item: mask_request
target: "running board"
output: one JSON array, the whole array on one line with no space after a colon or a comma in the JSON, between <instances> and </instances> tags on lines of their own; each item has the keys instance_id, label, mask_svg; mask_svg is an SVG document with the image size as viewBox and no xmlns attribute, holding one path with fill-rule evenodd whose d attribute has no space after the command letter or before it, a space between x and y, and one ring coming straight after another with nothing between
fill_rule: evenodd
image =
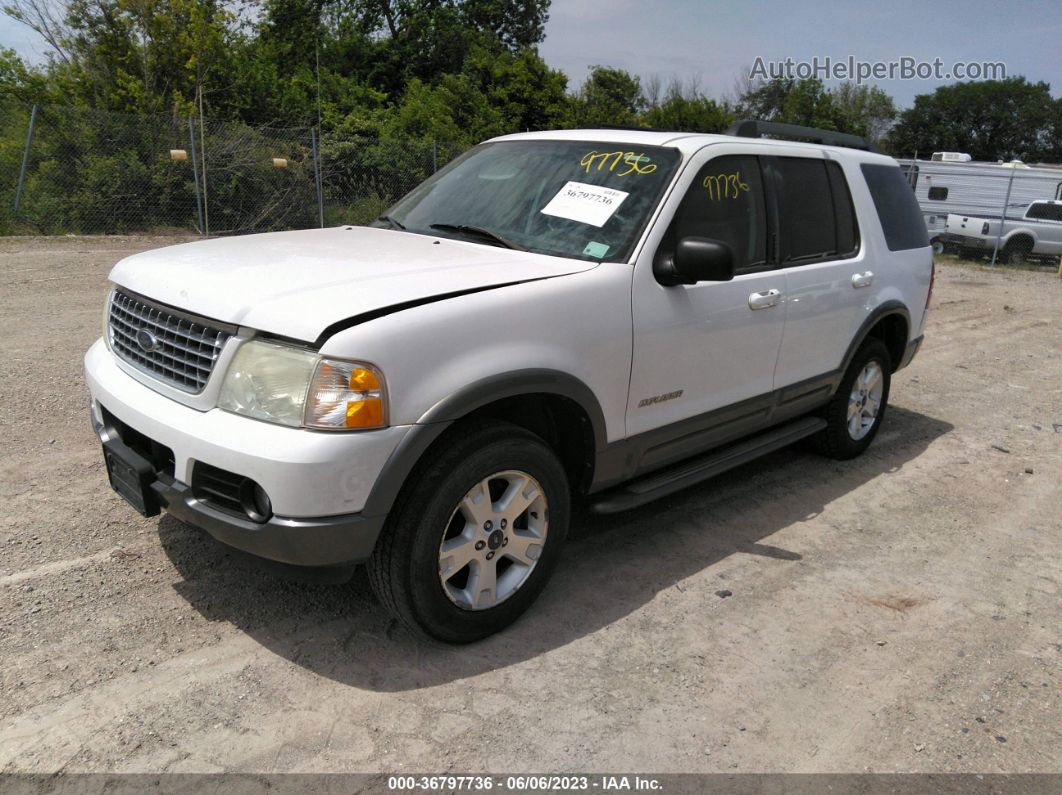
<instances>
[{"instance_id":1,"label":"running board","mask_svg":"<svg viewBox=\"0 0 1062 795\"><path fill-rule=\"evenodd\" d=\"M603 493L591 499L590 510L598 514L610 514L632 509L696 484L816 433L828 426L826 420L815 417L804 417L711 453L676 464L671 467Z\"/></svg>"}]
</instances>

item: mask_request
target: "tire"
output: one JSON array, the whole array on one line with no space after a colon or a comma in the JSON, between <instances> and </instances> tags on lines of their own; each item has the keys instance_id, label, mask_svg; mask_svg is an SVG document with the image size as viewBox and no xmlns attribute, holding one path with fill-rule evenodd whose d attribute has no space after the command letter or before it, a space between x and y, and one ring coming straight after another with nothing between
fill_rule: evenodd
<instances>
[{"instance_id":1,"label":"tire","mask_svg":"<svg viewBox=\"0 0 1062 795\"><path fill-rule=\"evenodd\" d=\"M1003 251L1004 261L1009 265L1020 266L1026 264L1028 256L1028 252L1021 247L1014 247Z\"/></svg>"},{"instance_id":2,"label":"tire","mask_svg":"<svg viewBox=\"0 0 1062 795\"><path fill-rule=\"evenodd\" d=\"M1029 259L1029 255L1032 251L1032 247L1026 240L1021 240L1006 246L1003 250L1003 261L1010 265L1024 265Z\"/></svg>"},{"instance_id":3,"label":"tire","mask_svg":"<svg viewBox=\"0 0 1062 795\"><path fill-rule=\"evenodd\" d=\"M564 468L552 450L536 435L509 423L490 421L453 429L414 471L396 502L396 507L367 564L370 582L379 600L394 616L416 632L450 643L467 643L487 637L510 625L530 606L545 585L557 561L567 535L571 509L569 487ZM521 505L505 512L503 503L522 494ZM497 576L493 591L487 590L491 571ZM479 502L488 492L490 504Z\"/></svg>"},{"instance_id":4,"label":"tire","mask_svg":"<svg viewBox=\"0 0 1062 795\"><path fill-rule=\"evenodd\" d=\"M818 451L833 459L846 460L859 456L868 448L876 435L886 412L891 379L892 364L888 351L882 341L871 337L860 346L846 371L836 392L821 414L827 422L827 426L813 438ZM861 386L857 386L857 380L873 372L876 365L878 376L865 396L860 396ZM850 411L855 404L854 400L860 401L858 420L853 420ZM878 405L871 411L875 397Z\"/></svg>"},{"instance_id":5,"label":"tire","mask_svg":"<svg viewBox=\"0 0 1062 795\"><path fill-rule=\"evenodd\" d=\"M938 238L931 239L931 246L933 254L938 256L945 253L946 247L943 241Z\"/></svg>"}]
</instances>

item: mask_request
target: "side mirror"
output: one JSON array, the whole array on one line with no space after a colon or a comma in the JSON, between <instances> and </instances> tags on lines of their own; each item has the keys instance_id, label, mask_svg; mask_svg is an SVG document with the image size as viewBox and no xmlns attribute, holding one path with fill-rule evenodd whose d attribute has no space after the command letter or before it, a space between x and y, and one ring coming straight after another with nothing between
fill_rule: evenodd
<instances>
[{"instance_id":1,"label":"side mirror","mask_svg":"<svg viewBox=\"0 0 1062 795\"><path fill-rule=\"evenodd\" d=\"M659 283L665 286L672 286L680 284L693 284L703 281L731 281L734 276L734 258L730 246L722 241L701 237L690 236L680 239L673 255L660 257L654 263L654 273Z\"/></svg>"}]
</instances>

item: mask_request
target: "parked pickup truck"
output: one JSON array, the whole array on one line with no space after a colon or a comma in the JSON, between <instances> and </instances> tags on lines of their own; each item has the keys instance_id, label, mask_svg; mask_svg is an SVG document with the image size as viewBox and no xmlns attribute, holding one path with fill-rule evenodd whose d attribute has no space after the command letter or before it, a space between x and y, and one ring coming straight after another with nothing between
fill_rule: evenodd
<instances>
[{"instance_id":1,"label":"parked pickup truck","mask_svg":"<svg viewBox=\"0 0 1062 795\"><path fill-rule=\"evenodd\" d=\"M1021 219L1004 219L1000 235L1000 220L949 214L946 225L946 232L941 239L945 246L956 248L964 257L975 258L991 254L995 248L998 240L1000 260L1009 264L1022 264L1028 260L1050 260L1057 263L1059 256L1062 252L1062 201L1056 200L1032 201Z\"/></svg>"},{"instance_id":2,"label":"parked pickup truck","mask_svg":"<svg viewBox=\"0 0 1062 795\"><path fill-rule=\"evenodd\" d=\"M115 265L103 333L85 359L92 414L112 487L144 516L166 511L235 547L281 563L343 569L364 563L382 604L413 629L452 643L472 641L503 628L531 604L557 562L576 499L600 514L634 508L806 437L832 459L852 459L870 446L887 408L891 375L909 363L921 344L934 267L920 208L897 163L850 135L749 122L730 136L619 130L571 130L510 135L476 146L418 187L369 226L306 230L202 241L138 254ZM779 130L820 139L821 145L762 138Z\"/></svg>"}]
</instances>

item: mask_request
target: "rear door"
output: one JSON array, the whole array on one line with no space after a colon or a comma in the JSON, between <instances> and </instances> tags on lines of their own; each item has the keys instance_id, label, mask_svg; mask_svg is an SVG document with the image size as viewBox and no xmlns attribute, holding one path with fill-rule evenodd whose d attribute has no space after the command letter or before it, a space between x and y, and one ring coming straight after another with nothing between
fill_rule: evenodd
<instances>
[{"instance_id":1,"label":"rear door","mask_svg":"<svg viewBox=\"0 0 1062 795\"><path fill-rule=\"evenodd\" d=\"M765 165L777 204L779 235L779 262L785 285L785 329L774 379L776 389L833 372L841 365L849 345L868 311L868 297L879 274L875 273L860 242L860 234L848 184L840 164L812 151L808 156L765 158Z\"/></svg>"}]
</instances>

